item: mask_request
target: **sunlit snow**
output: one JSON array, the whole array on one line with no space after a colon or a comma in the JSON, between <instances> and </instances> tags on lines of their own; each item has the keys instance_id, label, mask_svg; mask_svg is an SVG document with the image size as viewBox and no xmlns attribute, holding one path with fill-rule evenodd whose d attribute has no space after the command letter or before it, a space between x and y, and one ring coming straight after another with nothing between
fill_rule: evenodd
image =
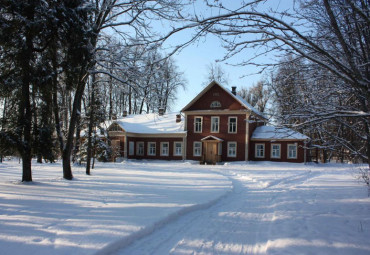
<instances>
[{"instance_id":1,"label":"sunlit snow","mask_svg":"<svg viewBox=\"0 0 370 255\"><path fill-rule=\"evenodd\" d=\"M267 162L249 163L244 162L213 166L201 166L190 162L152 161L131 161L120 163L98 163L91 176L85 176L83 167L73 167L74 181L62 180L61 164L33 164L33 183L21 183L21 165L16 161L6 161L0 164L0 240L1 254L187 254L370 254L370 200L365 186L355 179L356 167L341 164L311 165Z\"/></svg>"}]
</instances>

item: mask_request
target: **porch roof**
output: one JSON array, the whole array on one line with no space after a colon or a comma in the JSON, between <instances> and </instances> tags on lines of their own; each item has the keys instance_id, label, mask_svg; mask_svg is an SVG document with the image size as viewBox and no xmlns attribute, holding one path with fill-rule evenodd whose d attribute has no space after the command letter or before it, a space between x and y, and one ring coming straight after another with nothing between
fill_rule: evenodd
<instances>
[{"instance_id":1,"label":"porch roof","mask_svg":"<svg viewBox=\"0 0 370 255\"><path fill-rule=\"evenodd\" d=\"M210 135L208 136L207 136L201 139L201 141L211 140L215 140L220 142L224 141L223 140L215 136L211 135Z\"/></svg>"}]
</instances>

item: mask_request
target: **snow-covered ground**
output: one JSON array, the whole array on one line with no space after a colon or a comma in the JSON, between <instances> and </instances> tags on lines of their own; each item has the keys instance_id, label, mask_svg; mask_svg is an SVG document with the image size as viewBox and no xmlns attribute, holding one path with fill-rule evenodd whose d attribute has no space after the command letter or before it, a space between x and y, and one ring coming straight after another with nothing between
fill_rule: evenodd
<instances>
[{"instance_id":1,"label":"snow-covered ground","mask_svg":"<svg viewBox=\"0 0 370 255\"><path fill-rule=\"evenodd\" d=\"M221 166L199 166L188 162L132 161L121 163L98 164L92 176L85 176L83 168L74 167L74 181L63 181L60 164L33 164L33 184L20 184L21 170L19 163L10 161L0 165L0 254L7 254L215 254L370 254L370 199L365 186L354 178L356 171L349 165L330 164L326 165L310 165L266 162L252 163L234 163Z\"/></svg>"}]
</instances>

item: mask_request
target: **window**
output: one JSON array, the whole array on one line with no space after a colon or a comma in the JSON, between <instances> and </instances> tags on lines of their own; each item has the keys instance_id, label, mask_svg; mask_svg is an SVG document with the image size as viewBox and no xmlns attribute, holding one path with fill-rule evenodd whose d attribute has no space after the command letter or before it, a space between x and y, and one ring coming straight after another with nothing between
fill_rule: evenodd
<instances>
[{"instance_id":1,"label":"window","mask_svg":"<svg viewBox=\"0 0 370 255\"><path fill-rule=\"evenodd\" d=\"M144 142L137 142L136 152L136 156L137 155L141 156L144 155Z\"/></svg>"},{"instance_id":2,"label":"window","mask_svg":"<svg viewBox=\"0 0 370 255\"><path fill-rule=\"evenodd\" d=\"M160 155L163 156L169 156L169 143L167 142L161 142L161 151Z\"/></svg>"},{"instance_id":3,"label":"window","mask_svg":"<svg viewBox=\"0 0 370 255\"><path fill-rule=\"evenodd\" d=\"M271 158L280 158L281 156L280 157L281 153L281 145L279 144L271 144Z\"/></svg>"},{"instance_id":4,"label":"window","mask_svg":"<svg viewBox=\"0 0 370 255\"><path fill-rule=\"evenodd\" d=\"M264 158L265 156L265 145L263 144L256 144L255 147L255 157L258 158Z\"/></svg>"},{"instance_id":5,"label":"window","mask_svg":"<svg viewBox=\"0 0 370 255\"><path fill-rule=\"evenodd\" d=\"M211 117L211 132L214 133L218 133L219 131L219 117Z\"/></svg>"},{"instance_id":6,"label":"window","mask_svg":"<svg viewBox=\"0 0 370 255\"><path fill-rule=\"evenodd\" d=\"M135 142L131 141L129 143L129 155L134 155L134 143Z\"/></svg>"},{"instance_id":7,"label":"window","mask_svg":"<svg viewBox=\"0 0 370 255\"><path fill-rule=\"evenodd\" d=\"M228 150L227 155L229 157L236 157L237 143L235 142L228 142L228 148L227 152Z\"/></svg>"},{"instance_id":8,"label":"window","mask_svg":"<svg viewBox=\"0 0 370 255\"><path fill-rule=\"evenodd\" d=\"M202 131L202 117L195 117L194 120L194 133L201 133Z\"/></svg>"},{"instance_id":9,"label":"window","mask_svg":"<svg viewBox=\"0 0 370 255\"><path fill-rule=\"evenodd\" d=\"M193 145L193 155L196 156L201 156L202 150L202 143L200 142L194 142Z\"/></svg>"},{"instance_id":10,"label":"window","mask_svg":"<svg viewBox=\"0 0 370 255\"><path fill-rule=\"evenodd\" d=\"M229 117L228 128L228 133L237 133L237 117Z\"/></svg>"},{"instance_id":11,"label":"window","mask_svg":"<svg viewBox=\"0 0 370 255\"><path fill-rule=\"evenodd\" d=\"M296 159L297 157L297 145L295 144L288 144L288 159Z\"/></svg>"},{"instance_id":12,"label":"window","mask_svg":"<svg viewBox=\"0 0 370 255\"><path fill-rule=\"evenodd\" d=\"M182 142L174 142L174 156L182 156Z\"/></svg>"},{"instance_id":13,"label":"window","mask_svg":"<svg viewBox=\"0 0 370 255\"><path fill-rule=\"evenodd\" d=\"M221 107L221 103L218 101L214 101L210 104L210 108L217 108Z\"/></svg>"},{"instance_id":14,"label":"window","mask_svg":"<svg viewBox=\"0 0 370 255\"><path fill-rule=\"evenodd\" d=\"M157 155L156 154L156 143L154 142L148 142L148 155L153 156Z\"/></svg>"}]
</instances>

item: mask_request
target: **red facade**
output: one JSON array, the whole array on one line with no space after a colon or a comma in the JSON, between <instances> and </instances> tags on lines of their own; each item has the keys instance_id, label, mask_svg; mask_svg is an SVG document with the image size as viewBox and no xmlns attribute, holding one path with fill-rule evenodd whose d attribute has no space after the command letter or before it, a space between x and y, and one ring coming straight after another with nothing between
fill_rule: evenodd
<instances>
[{"instance_id":1,"label":"red facade","mask_svg":"<svg viewBox=\"0 0 370 255\"><path fill-rule=\"evenodd\" d=\"M253 133L258 126L265 125L267 119L260 114L247 103L215 82L212 82L195 98L186 106L181 110L185 116L184 132L180 133L147 135L141 134L128 134L118 137L121 149L121 156L131 159L151 159L174 160L188 159L189 160L198 160L204 163L214 163L222 161L242 161L253 160L257 161L266 160L270 161L301 162L305 161L304 152L304 141L299 139L290 141L273 139L260 141L252 140ZM178 148L181 142L181 151L182 155L179 155L180 148L174 149L176 142ZM258 156L256 153L256 145L259 145ZM141 151L137 151L139 146L142 146ZM127 136L127 143L126 145L124 139ZM274 146L273 152L271 149L272 143ZM163 150L161 144L165 147Z\"/></svg>"},{"instance_id":2,"label":"red facade","mask_svg":"<svg viewBox=\"0 0 370 255\"><path fill-rule=\"evenodd\" d=\"M304 146L305 146L303 141L281 141L277 140L275 141L251 141L250 146L251 150L249 152L249 159L253 161L266 161L287 162L291 162L300 163L305 162L305 156L304 158L305 151ZM263 144L265 149L264 157L257 157L256 154L256 144ZM296 145L297 150L296 157L292 156L293 157L288 157L288 145ZM272 151L272 145L280 145L280 156L273 157L272 154L271 149Z\"/></svg>"},{"instance_id":3,"label":"red facade","mask_svg":"<svg viewBox=\"0 0 370 255\"><path fill-rule=\"evenodd\" d=\"M174 150L174 142L183 142L183 138L175 138L155 137L128 137L128 144L133 141L134 147L134 151L133 155L130 155L129 150L127 154L127 158L132 159L152 159L173 160L180 160L182 159L182 155L175 155ZM149 155L148 152L148 147L149 143L153 143L151 142L155 143L156 150L155 155ZM165 155L161 154L161 143L168 143L169 147L168 151L168 155ZM143 143L144 147L143 155L138 155L137 151L138 147L137 149L139 143ZM182 146L182 149L184 149L184 146Z\"/></svg>"}]
</instances>

